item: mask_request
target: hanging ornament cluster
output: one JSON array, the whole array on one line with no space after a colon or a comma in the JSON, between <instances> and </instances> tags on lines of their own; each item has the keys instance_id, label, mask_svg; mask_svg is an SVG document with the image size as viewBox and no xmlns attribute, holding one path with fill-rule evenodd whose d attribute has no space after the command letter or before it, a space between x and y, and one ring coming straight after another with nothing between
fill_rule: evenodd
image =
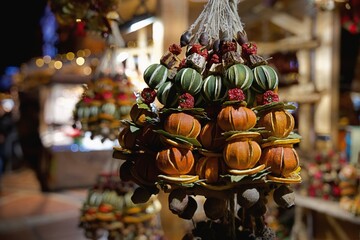
<instances>
[{"instance_id":1,"label":"hanging ornament cluster","mask_svg":"<svg viewBox=\"0 0 360 240\"><path fill-rule=\"evenodd\" d=\"M148 201L140 204L135 204L131 198L136 188L135 184L129 182L127 183L119 181L118 174L105 173L99 175L96 184L90 189L81 209L81 213L79 221L79 227L83 229L87 239L104 239L104 235L108 240L123 239L133 240L138 239L154 239L159 240L163 239L164 234L160 222L159 213L161 209L161 205L156 196L152 196Z\"/></svg>"},{"instance_id":2,"label":"hanging ornament cluster","mask_svg":"<svg viewBox=\"0 0 360 240\"><path fill-rule=\"evenodd\" d=\"M193 231L187 235L185 239L248 239L243 237L259 237L263 239L275 239L275 233L266 225L265 218L268 198L272 196L274 201L280 206L286 208L294 205L294 195L291 184L301 183L299 158L294 145L300 142L300 136L294 133L295 119L288 110L296 109L293 105L279 101L278 90L278 76L275 70L268 65L268 61L257 54L257 47L255 43L248 40L237 12L238 0L230 0L222 1L210 0L192 26L181 35L179 43L172 44L159 62L151 64L143 73L143 79L148 86L137 94L137 99L130 112L130 120L122 120L122 128L118 136L120 147L114 147L113 157L124 161L120 168L120 178L125 181L132 181L138 184L140 190L150 197L161 190L168 193L168 206L171 212L184 219L191 219L199 207L193 196L203 195L206 199L202 207L207 217L204 221L195 224ZM155 100L162 104L158 107Z\"/></svg>"},{"instance_id":3,"label":"hanging ornament cluster","mask_svg":"<svg viewBox=\"0 0 360 240\"><path fill-rule=\"evenodd\" d=\"M91 132L91 137L100 136L104 142L105 139L116 140L119 133L120 124L119 120L129 118L129 114L132 106L135 103L134 88L129 78L126 76L123 62L117 60L120 53L118 47L110 45L105 51L93 79L89 83L84 85L84 91L80 99L75 106L73 113L73 117L75 122L74 127L78 128L84 133L88 131Z\"/></svg>"},{"instance_id":4,"label":"hanging ornament cluster","mask_svg":"<svg viewBox=\"0 0 360 240\"><path fill-rule=\"evenodd\" d=\"M90 0L92 1L84 0L77 1L65 0L50 0L49 2L50 6L56 17L57 21L60 25L71 26L78 24L82 26L87 30L92 31L101 32L105 33L110 31L110 27L107 19L108 13L112 12L117 10L119 0Z\"/></svg>"}]
</instances>

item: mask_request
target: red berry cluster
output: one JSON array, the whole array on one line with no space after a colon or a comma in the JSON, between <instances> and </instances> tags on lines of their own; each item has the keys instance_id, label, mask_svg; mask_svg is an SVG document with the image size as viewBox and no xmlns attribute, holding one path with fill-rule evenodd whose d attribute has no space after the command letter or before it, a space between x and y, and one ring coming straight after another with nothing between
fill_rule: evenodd
<instances>
[{"instance_id":1,"label":"red berry cluster","mask_svg":"<svg viewBox=\"0 0 360 240\"><path fill-rule=\"evenodd\" d=\"M190 54L195 53L196 53L206 58L208 57L208 51L205 47L200 44L196 44L192 45L189 51L190 51Z\"/></svg>"},{"instance_id":2,"label":"red berry cluster","mask_svg":"<svg viewBox=\"0 0 360 240\"><path fill-rule=\"evenodd\" d=\"M270 90L266 91L263 95L263 103L261 104L268 104L273 102L277 102L279 101L279 97L278 94Z\"/></svg>"},{"instance_id":3,"label":"red berry cluster","mask_svg":"<svg viewBox=\"0 0 360 240\"><path fill-rule=\"evenodd\" d=\"M194 106L194 98L191 94L187 93L185 93L179 96L179 106L182 108L193 108Z\"/></svg>"},{"instance_id":4,"label":"red berry cluster","mask_svg":"<svg viewBox=\"0 0 360 240\"><path fill-rule=\"evenodd\" d=\"M245 100L245 96L243 92L240 88L232 88L234 89L229 89L228 92L228 96L230 101L241 101Z\"/></svg>"},{"instance_id":5,"label":"red berry cluster","mask_svg":"<svg viewBox=\"0 0 360 240\"><path fill-rule=\"evenodd\" d=\"M170 44L169 51L175 55L177 55L181 54L182 50L181 46L178 44L172 44L171 46Z\"/></svg>"},{"instance_id":6,"label":"red berry cluster","mask_svg":"<svg viewBox=\"0 0 360 240\"><path fill-rule=\"evenodd\" d=\"M242 50L244 54L248 55L252 55L257 54L257 47L255 43L251 42L247 42L247 43L242 44Z\"/></svg>"},{"instance_id":7,"label":"red berry cluster","mask_svg":"<svg viewBox=\"0 0 360 240\"><path fill-rule=\"evenodd\" d=\"M144 103L148 105L153 102L154 102L154 101L156 97L156 91L150 88L144 88L141 93L141 97Z\"/></svg>"},{"instance_id":8,"label":"red berry cluster","mask_svg":"<svg viewBox=\"0 0 360 240\"><path fill-rule=\"evenodd\" d=\"M228 52L235 51L237 50L236 43L231 41L227 41L223 43L221 49L222 54L224 54Z\"/></svg>"}]
</instances>

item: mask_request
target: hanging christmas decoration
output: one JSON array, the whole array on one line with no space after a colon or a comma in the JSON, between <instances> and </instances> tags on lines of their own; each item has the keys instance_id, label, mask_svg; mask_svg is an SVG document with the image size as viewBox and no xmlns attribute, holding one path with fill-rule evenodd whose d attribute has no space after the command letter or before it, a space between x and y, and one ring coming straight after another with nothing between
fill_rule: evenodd
<instances>
[{"instance_id":1,"label":"hanging christmas decoration","mask_svg":"<svg viewBox=\"0 0 360 240\"><path fill-rule=\"evenodd\" d=\"M110 12L108 16L109 25L111 29L111 33L107 37L108 44L90 83L84 85L84 90L83 94L75 107L73 115L75 123L74 126L80 129L84 133L88 131L91 132L91 137L101 136L103 142L105 139L115 140L119 134L120 122L119 120L129 118L130 109L135 100L134 91L134 87L130 80L127 76L125 72L124 60L126 59L126 53L122 48L124 45L124 41L121 36L115 20L118 15L114 12Z\"/></svg>"},{"instance_id":2,"label":"hanging christmas decoration","mask_svg":"<svg viewBox=\"0 0 360 240\"><path fill-rule=\"evenodd\" d=\"M133 183L120 181L118 174L106 173L99 175L96 183L88 192L86 199L83 203L79 221L79 225L84 231L85 237L89 239L104 239L104 237L109 240L122 239L134 240L137 239L150 239L159 240L164 239L164 234L161 225L159 214L162 206L156 196L150 197L146 202L137 204L132 201L132 197L137 186Z\"/></svg>"},{"instance_id":3,"label":"hanging christmas decoration","mask_svg":"<svg viewBox=\"0 0 360 240\"><path fill-rule=\"evenodd\" d=\"M50 0L49 2L50 6L56 17L57 21L60 25L71 26L75 26L78 28L85 29L88 31L92 31L104 33L107 33L111 31L107 17L109 13L117 10L119 0L90 0L92 1L84 0L77 1L65 0Z\"/></svg>"},{"instance_id":4,"label":"hanging christmas decoration","mask_svg":"<svg viewBox=\"0 0 360 240\"><path fill-rule=\"evenodd\" d=\"M238 0L229 0L223 1L209 0L204 9L194 23L180 37L180 41L171 45L159 62L151 64L142 74L147 87L137 94L136 103L131 107L130 120L121 120L123 128L118 137L120 147L114 147L113 157L124 161L120 168L120 178L125 181L133 181L149 196L156 195L161 190L168 194L168 206L171 212L184 219L191 219L199 207L193 196L203 195L206 199L202 207L207 218L203 221L194 224L194 229L184 239L266 239L275 239L275 232L268 227L265 218L268 199L271 195L279 206L286 208L294 205L294 195L291 184L300 183L300 160L294 145L300 143L300 136L294 133L294 119L288 110L295 109L293 105L280 101L278 94L278 76L275 70L268 64L268 60L257 54L257 44L249 41L237 11ZM156 99L160 104L155 104Z\"/></svg>"}]
</instances>

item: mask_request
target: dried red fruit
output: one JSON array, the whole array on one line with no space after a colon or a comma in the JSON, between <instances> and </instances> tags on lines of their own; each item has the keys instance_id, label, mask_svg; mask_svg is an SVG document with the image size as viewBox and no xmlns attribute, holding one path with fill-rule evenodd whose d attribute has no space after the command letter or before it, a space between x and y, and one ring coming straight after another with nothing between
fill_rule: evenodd
<instances>
[{"instance_id":1,"label":"dried red fruit","mask_svg":"<svg viewBox=\"0 0 360 240\"><path fill-rule=\"evenodd\" d=\"M232 101L241 101L245 100L245 96L243 92L240 88L232 88L234 89L229 89L228 92L229 100Z\"/></svg>"},{"instance_id":2,"label":"dried red fruit","mask_svg":"<svg viewBox=\"0 0 360 240\"><path fill-rule=\"evenodd\" d=\"M200 54L201 52L202 45L198 44L193 44L190 49L190 53L196 53Z\"/></svg>"},{"instance_id":3,"label":"dried red fruit","mask_svg":"<svg viewBox=\"0 0 360 240\"><path fill-rule=\"evenodd\" d=\"M257 53L257 45L255 43L251 42L247 42L247 43L242 44L242 49L245 54L249 55L253 55Z\"/></svg>"},{"instance_id":4,"label":"dried red fruit","mask_svg":"<svg viewBox=\"0 0 360 240\"><path fill-rule=\"evenodd\" d=\"M149 105L150 103L154 102L154 101L156 97L156 91L150 88L144 88L141 93L141 97L142 97L144 103Z\"/></svg>"},{"instance_id":5,"label":"dried red fruit","mask_svg":"<svg viewBox=\"0 0 360 240\"><path fill-rule=\"evenodd\" d=\"M182 50L181 46L178 44L172 44L171 46L170 44L169 50L170 52L176 55L177 55L181 54Z\"/></svg>"},{"instance_id":6,"label":"dried red fruit","mask_svg":"<svg viewBox=\"0 0 360 240\"><path fill-rule=\"evenodd\" d=\"M113 96L112 92L110 91L106 91L102 93L102 98L105 100L111 99Z\"/></svg>"},{"instance_id":7,"label":"dried red fruit","mask_svg":"<svg viewBox=\"0 0 360 240\"><path fill-rule=\"evenodd\" d=\"M221 48L222 54L224 54L231 51L235 51L237 50L236 45L236 43L231 41L227 41L223 43Z\"/></svg>"},{"instance_id":8,"label":"dried red fruit","mask_svg":"<svg viewBox=\"0 0 360 240\"><path fill-rule=\"evenodd\" d=\"M90 97L86 96L84 97L83 98L83 102L86 103L91 103L92 101L92 99Z\"/></svg>"},{"instance_id":9,"label":"dried red fruit","mask_svg":"<svg viewBox=\"0 0 360 240\"><path fill-rule=\"evenodd\" d=\"M206 48L200 44L193 44L190 49L190 54L195 53L196 53L206 58L208 57L208 52Z\"/></svg>"},{"instance_id":10,"label":"dried red fruit","mask_svg":"<svg viewBox=\"0 0 360 240\"><path fill-rule=\"evenodd\" d=\"M122 100L127 100L128 98L128 96L124 93L119 93L117 96L117 100L121 101Z\"/></svg>"},{"instance_id":11,"label":"dried red fruit","mask_svg":"<svg viewBox=\"0 0 360 240\"><path fill-rule=\"evenodd\" d=\"M212 54L210 62L213 63L220 63L220 57L216 54Z\"/></svg>"},{"instance_id":12,"label":"dried red fruit","mask_svg":"<svg viewBox=\"0 0 360 240\"><path fill-rule=\"evenodd\" d=\"M182 108L193 108L194 106L194 98L191 94L187 93L185 93L179 96L179 106Z\"/></svg>"},{"instance_id":13,"label":"dried red fruit","mask_svg":"<svg viewBox=\"0 0 360 240\"><path fill-rule=\"evenodd\" d=\"M279 97L278 94L270 90L266 91L263 95L263 104L268 104L273 102L277 102L279 101Z\"/></svg>"}]
</instances>

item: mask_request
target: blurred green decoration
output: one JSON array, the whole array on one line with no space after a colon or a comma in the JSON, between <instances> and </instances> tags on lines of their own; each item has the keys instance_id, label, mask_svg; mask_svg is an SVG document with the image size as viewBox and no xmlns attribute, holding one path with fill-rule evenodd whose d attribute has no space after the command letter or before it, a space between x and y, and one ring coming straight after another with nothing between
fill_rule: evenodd
<instances>
[{"instance_id":1,"label":"blurred green decoration","mask_svg":"<svg viewBox=\"0 0 360 240\"><path fill-rule=\"evenodd\" d=\"M114 31L108 36L107 41L108 45L103 54L90 82L84 85L84 91L76 105L73 113L74 123L74 127L79 128L84 133L90 130L91 134L91 138L98 136L102 137L102 141L109 139L113 141L116 140L121 126L120 119L129 119L130 108L135 101L134 87L132 83L125 73L125 68L124 61L128 55L122 47L124 42L116 27L116 23L112 22L111 26Z\"/></svg>"},{"instance_id":2,"label":"blurred green decoration","mask_svg":"<svg viewBox=\"0 0 360 240\"><path fill-rule=\"evenodd\" d=\"M74 25L78 22L83 22L85 25L85 29L89 31L95 31L103 33L109 33L111 29L110 30L108 14L114 11L116 12L118 6L119 0L79 0L75 1L69 0L50 0L50 6L55 15L57 20L60 25Z\"/></svg>"},{"instance_id":3,"label":"blurred green decoration","mask_svg":"<svg viewBox=\"0 0 360 240\"><path fill-rule=\"evenodd\" d=\"M87 239L130 240L141 239L152 239L160 240L164 239L164 233L162 229L160 218L161 203L156 196L152 196L147 202L139 204L133 203L132 196L137 186L132 183L120 181L117 174L113 173L103 173L98 175L96 183L88 191L87 196L80 210L79 227L84 230L84 234Z\"/></svg>"},{"instance_id":4,"label":"blurred green decoration","mask_svg":"<svg viewBox=\"0 0 360 240\"><path fill-rule=\"evenodd\" d=\"M131 107L135 100L134 89L133 85L125 72L125 67L124 62L127 57L124 41L119 30L119 22L120 18L117 12L116 12L118 1L59 1L55 0L50 2L52 9L59 23L63 25L70 25L80 23L84 25L86 31L92 31L101 32L106 42L106 47L98 65L94 71L90 82L83 85L84 90L79 100L76 104L73 112L74 128L80 129L83 136L87 132L91 132L91 138L99 136L103 142L107 139L114 141L119 133L120 123L120 119L124 119L128 118Z\"/></svg>"}]
</instances>

